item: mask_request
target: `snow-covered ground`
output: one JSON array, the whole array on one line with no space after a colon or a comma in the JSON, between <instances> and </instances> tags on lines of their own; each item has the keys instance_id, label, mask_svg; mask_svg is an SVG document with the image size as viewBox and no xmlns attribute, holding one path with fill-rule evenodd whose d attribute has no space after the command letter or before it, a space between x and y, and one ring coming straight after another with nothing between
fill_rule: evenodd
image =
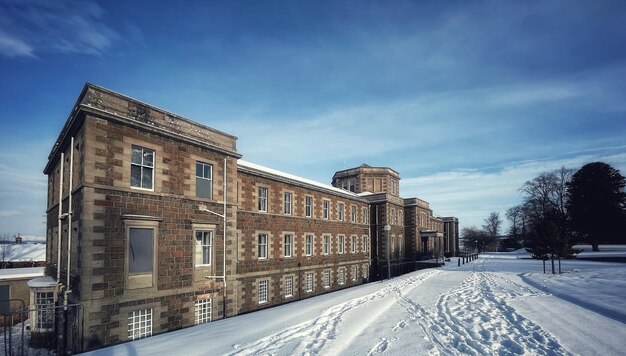
<instances>
[{"instance_id":1,"label":"snow-covered ground","mask_svg":"<svg viewBox=\"0 0 626 356\"><path fill-rule=\"evenodd\" d=\"M94 355L144 355L167 354L190 355L241 355L264 354L288 355L309 354L340 355L426 355L484 354L581 355L623 355L626 335L626 264L570 260L562 261L563 275L542 274L541 261L515 258L513 254L484 254L476 261L457 267L455 259L443 268L422 270L386 281L369 284L281 306L123 344L93 352Z\"/></svg>"}]
</instances>

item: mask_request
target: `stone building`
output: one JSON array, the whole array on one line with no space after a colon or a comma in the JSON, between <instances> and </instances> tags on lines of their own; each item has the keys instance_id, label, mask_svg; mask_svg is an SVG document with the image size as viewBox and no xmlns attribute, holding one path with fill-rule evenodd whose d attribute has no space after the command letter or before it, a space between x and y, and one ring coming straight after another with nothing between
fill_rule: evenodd
<instances>
[{"instance_id":1,"label":"stone building","mask_svg":"<svg viewBox=\"0 0 626 356\"><path fill-rule=\"evenodd\" d=\"M84 351L285 303L381 278L383 265L407 263L442 246L430 241L423 245L424 237L443 237L443 221L434 217L426 202L413 206L399 196L399 174L390 168L361 167L336 173L330 186L243 161L236 147L236 137L103 88L86 83L50 154L44 172L48 177L46 274L55 282L37 290L47 302L69 311L58 316L57 327L75 330L63 343L74 345L73 351ZM67 325L80 319L73 328ZM428 213L423 221L421 211Z\"/></svg>"}]
</instances>

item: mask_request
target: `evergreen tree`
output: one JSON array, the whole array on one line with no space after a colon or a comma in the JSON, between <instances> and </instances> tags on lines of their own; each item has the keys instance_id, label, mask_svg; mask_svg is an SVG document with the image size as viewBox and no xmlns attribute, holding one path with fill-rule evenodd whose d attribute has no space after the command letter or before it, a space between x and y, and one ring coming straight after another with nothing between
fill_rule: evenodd
<instances>
[{"instance_id":1,"label":"evergreen tree","mask_svg":"<svg viewBox=\"0 0 626 356\"><path fill-rule=\"evenodd\" d=\"M567 190L568 206L568 213L572 227L579 239L591 244L594 251L598 251L599 243L625 243L625 235L621 229L625 227L624 221L626 202L626 195L624 191L626 180L618 170L603 162L594 162L584 166L574 174Z\"/></svg>"}]
</instances>

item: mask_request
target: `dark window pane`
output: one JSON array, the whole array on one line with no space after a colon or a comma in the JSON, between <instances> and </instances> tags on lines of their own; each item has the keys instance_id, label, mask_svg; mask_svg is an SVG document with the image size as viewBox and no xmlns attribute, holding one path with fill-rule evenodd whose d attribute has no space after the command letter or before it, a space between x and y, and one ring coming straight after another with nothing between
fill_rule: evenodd
<instances>
[{"instance_id":1,"label":"dark window pane","mask_svg":"<svg viewBox=\"0 0 626 356\"><path fill-rule=\"evenodd\" d=\"M212 177L212 166L208 165L204 165L204 178L211 179Z\"/></svg>"},{"instance_id":2,"label":"dark window pane","mask_svg":"<svg viewBox=\"0 0 626 356\"><path fill-rule=\"evenodd\" d=\"M138 148L133 148L132 151L131 162L137 164L142 164L142 149Z\"/></svg>"},{"instance_id":3,"label":"dark window pane","mask_svg":"<svg viewBox=\"0 0 626 356\"><path fill-rule=\"evenodd\" d=\"M129 273L145 273L152 272L153 268L153 229L137 228L129 228L129 244L128 259Z\"/></svg>"},{"instance_id":4,"label":"dark window pane","mask_svg":"<svg viewBox=\"0 0 626 356\"><path fill-rule=\"evenodd\" d=\"M137 166L131 166L131 186L134 187L141 187L141 167Z\"/></svg>"},{"instance_id":5,"label":"dark window pane","mask_svg":"<svg viewBox=\"0 0 626 356\"><path fill-rule=\"evenodd\" d=\"M201 178L196 178L196 189L197 197L204 198L211 198L211 181Z\"/></svg>"},{"instance_id":6,"label":"dark window pane","mask_svg":"<svg viewBox=\"0 0 626 356\"><path fill-rule=\"evenodd\" d=\"M143 158L144 158L143 162L145 166L152 167L153 167L153 151L149 150L144 150Z\"/></svg>"},{"instance_id":7,"label":"dark window pane","mask_svg":"<svg viewBox=\"0 0 626 356\"><path fill-rule=\"evenodd\" d=\"M198 162L196 162L196 177L203 177L203 164Z\"/></svg>"},{"instance_id":8,"label":"dark window pane","mask_svg":"<svg viewBox=\"0 0 626 356\"><path fill-rule=\"evenodd\" d=\"M142 187L148 189L152 189L152 171L154 171L150 168L145 168L145 166L142 170Z\"/></svg>"}]
</instances>

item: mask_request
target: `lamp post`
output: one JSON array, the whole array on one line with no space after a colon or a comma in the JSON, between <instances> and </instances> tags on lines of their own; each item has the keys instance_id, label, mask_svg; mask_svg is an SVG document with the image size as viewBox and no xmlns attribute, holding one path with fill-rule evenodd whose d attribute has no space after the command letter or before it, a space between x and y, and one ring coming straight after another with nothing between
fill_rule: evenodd
<instances>
[{"instance_id":1,"label":"lamp post","mask_svg":"<svg viewBox=\"0 0 626 356\"><path fill-rule=\"evenodd\" d=\"M387 244L386 249L388 273L388 279L390 279L390 236L389 231L391 230L391 226L388 224L386 224L383 229L385 232Z\"/></svg>"}]
</instances>

